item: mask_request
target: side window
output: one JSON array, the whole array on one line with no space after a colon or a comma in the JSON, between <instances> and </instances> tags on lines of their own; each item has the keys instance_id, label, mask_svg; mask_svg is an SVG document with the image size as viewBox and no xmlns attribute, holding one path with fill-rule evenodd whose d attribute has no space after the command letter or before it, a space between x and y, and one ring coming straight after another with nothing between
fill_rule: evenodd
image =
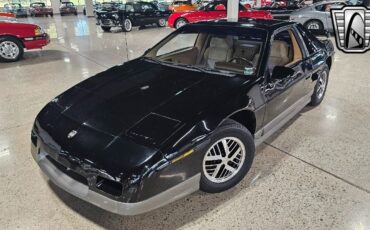
<instances>
[{"instance_id":1,"label":"side window","mask_svg":"<svg viewBox=\"0 0 370 230\"><path fill-rule=\"evenodd\" d=\"M188 34L184 33L186 34L180 34L176 36L171 40L169 41L163 46L158 50L156 56L161 56L167 54L174 53L180 51L184 51L188 49L192 49L194 47L198 34L194 33Z\"/></svg>"},{"instance_id":2,"label":"side window","mask_svg":"<svg viewBox=\"0 0 370 230\"><path fill-rule=\"evenodd\" d=\"M125 7L126 12L134 12L134 6L131 4L126 4Z\"/></svg>"},{"instance_id":3,"label":"side window","mask_svg":"<svg viewBox=\"0 0 370 230\"><path fill-rule=\"evenodd\" d=\"M297 40L292 30L285 30L280 32L275 35L273 41L271 42L270 55L269 54L268 68L272 71L275 66L288 66L294 64L302 59L302 52L300 48Z\"/></svg>"},{"instance_id":4,"label":"side window","mask_svg":"<svg viewBox=\"0 0 370 230\"><path fill-rule=\"evenodd\" d=\"M145 3L143 4L141 4L141 8L142 10L140 11L145 12L150 12L154 11L154 9L151 4Z\"/></svg>"},{"instance_id":5,"label":"side window","mask_svg":"<svg viewBox=\"0 0 370 230\"><path fill-rule=\"evenodd\" d=\"M301 34L306 47L310 55L314 53L318 50L320 49L320 44L321 42L315 37L305 28L300 24L297 27L298 30L300 34Z\"/></svg>"},{"instance_id":6,"label":"side window","mask_svg":"<svg viewBox=\"0 0 370 230\"><path fill-rule=\"evenodd\" d=\"M332 3L322 4L315 7L317 11L326 12L330 12L330 9L339 9L344 6L344 3L338 2L336 3Z\"/></svg>"},{"instance_id":7,"label":"side window","mask_svg":"<svg viewBox=\"0 0 370 230\"><path fill-rule=\"evenodd\" d=\"M141 5L137 3L134 3L133 6L135 12L141 12Z\"/></svg>"}]
</instances>

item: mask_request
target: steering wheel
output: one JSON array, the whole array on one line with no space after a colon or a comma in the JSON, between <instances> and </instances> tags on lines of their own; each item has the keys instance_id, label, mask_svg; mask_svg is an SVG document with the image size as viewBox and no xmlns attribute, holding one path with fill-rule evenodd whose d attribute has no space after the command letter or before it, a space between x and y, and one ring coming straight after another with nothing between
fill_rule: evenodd
<instances>
[{"instance_id":1,"label":"steering wheel","mask_svg":"<svg viewBox=\"0 0 370 230\"><path fill-rule=\"evenodd\" d=\"M252 61L249 60L245 58L239 57L235 57L228 61L229 62L233 62L239 60L247 64L251 67L252 67L254 66Z\"/></svg>"}]
</instances>

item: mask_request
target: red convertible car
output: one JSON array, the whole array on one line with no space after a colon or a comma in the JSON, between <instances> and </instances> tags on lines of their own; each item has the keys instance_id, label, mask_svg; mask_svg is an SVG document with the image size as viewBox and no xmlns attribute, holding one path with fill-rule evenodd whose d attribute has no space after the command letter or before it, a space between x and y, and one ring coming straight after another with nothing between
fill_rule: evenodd
<instances>
[{"instance_id":1,"label":"red convertible car","mask_svg":"<svg viewBox=\"0 0 370 230\"><path fill-rule=\"evenodd\" d=\"M0 21L0 61L7 62L13 62L18 60L23 57L24 49L37 49L47 45L50 41L48 34L43 31L43 29L36 25L32 24L28 24L9 21Z\"/></svg>"},{"instance_id":2,"label":"red convertible car","mask_svg":"<svg viewBox=\"0 0 370 230\"><path fill-rule=\"evenodd\" d=\"M168 24L169 26L177 29L186 24L205 20L212 20L225 18L227 15L227 11L226 7L228 2L224 0L216 0L204 6L199 7L196 11L179 12L175 12L170 15L168 19ZM239 4L239 18L249 18L268 19L272 19L272 15L269 12L265 11L250 10L246 9L243 5Z\"/></svg>"}]
</instances>

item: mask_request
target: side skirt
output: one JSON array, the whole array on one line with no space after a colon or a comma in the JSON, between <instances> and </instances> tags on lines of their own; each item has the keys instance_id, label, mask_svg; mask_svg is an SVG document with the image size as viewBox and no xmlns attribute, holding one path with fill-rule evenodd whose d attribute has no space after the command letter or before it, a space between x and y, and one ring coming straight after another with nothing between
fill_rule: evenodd
<instances>
[{"instance_id":1,"label":"side skirt","mask_svg":"<svg viewBox=\"0 0 370 230\"><path fill-rule=\"evenodd\" d=\"M310 93L300 99L287 109L271 121L258 131L255 134L255 146L258 146L283 126L291 119L297 114L310 102L311 98L311 96L313 92L310 92Z\"/></svg>"}]
</instances>

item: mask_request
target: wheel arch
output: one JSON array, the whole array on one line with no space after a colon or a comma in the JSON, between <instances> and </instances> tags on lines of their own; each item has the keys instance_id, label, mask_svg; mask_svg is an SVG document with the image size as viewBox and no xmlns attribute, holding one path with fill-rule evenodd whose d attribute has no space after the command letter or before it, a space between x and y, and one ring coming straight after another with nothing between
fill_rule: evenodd
<instances>
[{"instance_id":1,"label":"wheel arch","mask_svg":"<svg viewBox=\"0 0 370 230\"><path fill-rule=\"evenodd\" d=\"M332 57L330 56L326 59L326 63L330 71L332 64Z\"/></svg>"},{"instance_id":2,"label":"wheel arch","mask_svg":"<svg viewBox=\"0 0 370 230\"><path fill-rule=\"evenodd\" d=\"M248 109L244 109L235 113L228 117L228 119L231 119L243 125L244 127L248 129L251 134L254 135L256 130L256 118L255 114L252 110Z\"/></svg>"},{"instance_id":3,"label":"wheel arch","mask_svg":"<svg viewBox=\"0 0 370 230\"><path fill-rule=\"evenodd\" d=\"M186 18L182 16L178 18L174 21L174 27L175 27L177 22L182 19L186 21L188 24L189 22L190 21Z\"/></svg>"},{"instance_id":4,"label":"wheel arch","mask_svg":"<svg viewBox=\"0 0 370 230\"><path fill-rule=\"evenodd\" d=\"M305 24L303 24L306 29L308 27L306 26L309 22L316 21L320 23L323 28L324 28L324 24L322 20L315 18L313 19L312 18L308 19L308 20L303 23Z\"/></svg>"},{"instance_id":5,"label":"wheel arch","mask_svg":"<svg viewBox=\"0 0 370 230\"><path fill-rule=\"evenodd\" d=\"M0 38L5 37L11 37L18 40L22 45L24 49L25 47L25 45L22 39L14 35L10 34L2 34L1 33Z\"/></svg>"}]
</instances>

